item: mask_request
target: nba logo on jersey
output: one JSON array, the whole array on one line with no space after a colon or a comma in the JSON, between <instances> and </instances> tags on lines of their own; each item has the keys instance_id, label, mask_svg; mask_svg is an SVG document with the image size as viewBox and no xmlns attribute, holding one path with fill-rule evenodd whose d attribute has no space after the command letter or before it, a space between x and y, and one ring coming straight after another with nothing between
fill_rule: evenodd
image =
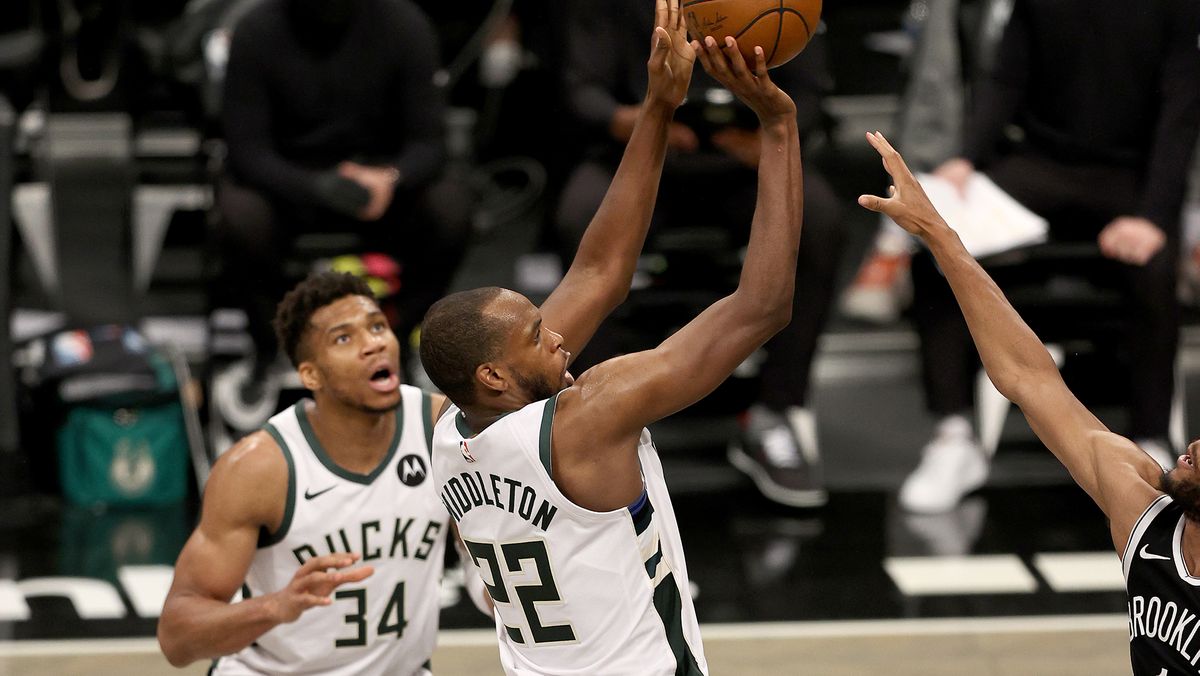
<instances>
[{"instance_id":1,"label":"nba logo on jersey","mask_svg":"<svg viewBox=\"0 0 1200 676\"><path fill-rule=\"evenodd\" d=\"M460 442L460 451L462 455L467 462L472 463L476 462L476 460L470 452L467 443L465 439Z\"/></svg>"}]
</instances>

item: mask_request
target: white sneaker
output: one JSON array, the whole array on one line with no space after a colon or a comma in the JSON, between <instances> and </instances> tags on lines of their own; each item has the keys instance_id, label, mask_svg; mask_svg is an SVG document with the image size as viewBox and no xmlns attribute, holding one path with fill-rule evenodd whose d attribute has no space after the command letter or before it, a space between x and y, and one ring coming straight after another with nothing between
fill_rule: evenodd
<instances>
[{"instance_id":1,"label":"white sneaker","mask_svg":"<svg viewBox=\"0 0 1200 676\"><path fill-rule=\"evenodd\" d=\"M1161 466L1165 471L1175 467L1177 462L1178 456L1172 454L1166 445L1156 439L1147 438L1134 441L1141 449Z\"/></svg>"},{"instance_id":2,"label":"white sneaker","mask_svg":"<svg viewBox=\"0 0 1200 676\"><path fill-rule=\"evenodd\" d=\"M905 480L900 489L899 502L902 508L910 512L928 514L947 512L955 507L965 495L985 484L989 468L983 449L972 433L970 424L963 416L951 416L940 422L933 438L923 449L921 463Z\"/></svg>"}]
</instances>

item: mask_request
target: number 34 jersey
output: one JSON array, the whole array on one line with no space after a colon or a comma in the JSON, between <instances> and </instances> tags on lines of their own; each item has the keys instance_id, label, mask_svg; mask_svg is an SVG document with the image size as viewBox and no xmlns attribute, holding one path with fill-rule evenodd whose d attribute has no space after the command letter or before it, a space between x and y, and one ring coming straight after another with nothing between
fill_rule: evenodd
<instances>
[{"instance_id":1,"label":"number 34 jersey","mask_svg":"<svg viewBox=\"0 0 1200 676\"><path fill-rule=\"evenodd\" d=\"M313 557L338 552L357 552L363 557L358 565L373 565L375 574L361 582L343 585L334 591L332 605L310 608L293 623L276 626L243 651L217 660L215 675L274 674L396 675L427 674L438 628L439 593L448 518L429 477L430 396L415 388L401 385L402 401L396 412L396 431L386 456L371 474L352 473L333 463L313 431L302 401L271 418L266 428L283 450L289 469L289 489L283 522L276 534L263 534L247 575L243 595L259 596L285 588L303 562Z\"/></svg>"},{"instance_id":2,"label":"number 34 jersey","mask_svg":"<svg viewBox=\"0 0 1200 676\"><path fill-rule=\"evenodd\" d=\"M690 675L707 673L679 532L659 460L648 432L643 431L638 450L646 492L637 506L606 512L589 511L573 503L560 492L553 481L550 442L556 396L507 415L473 435L459 409L453 406L439 419L434 432L433 477L440 499L457 523L465 545L495 604L502 667L508 675L603 674L610 676Z\"/></svg>"}]
</instances>

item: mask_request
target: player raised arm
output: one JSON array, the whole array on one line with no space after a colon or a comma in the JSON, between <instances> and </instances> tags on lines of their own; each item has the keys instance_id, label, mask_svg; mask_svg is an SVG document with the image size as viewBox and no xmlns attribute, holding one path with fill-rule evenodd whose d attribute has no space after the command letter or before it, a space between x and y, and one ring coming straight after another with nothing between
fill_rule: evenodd
<instances>
[{"instance_id":1,"label":"player raised arm","mask_svg":"<svg viewBox=\"0 0 1200 676\"><path fill-rule=\"evenodd\" d=\"M627 295L653 212L666 151L668 129L675 110L682 102L688 89L696 53L688 43L679 0L656 0L655 22L651 54L648 61L649 85L639 116L616 173L603 201L584 234L573 263L556 289L540 308L545 326L564 336L563 348L574 356L589 341L601 322Z\"/></svg>"},{"instance_id":2,"label":"player raised arm","mask_svg":"<svg viewBox=\"0 0 1200 676\"><path fill-rule=\"evenodd\" d=\"M374 572L369 566L342 571L359 559L357 554L339 554L315 557L302 564L284 590L234 603L229 602L242 585L256 549L261 527L273 533L282 523L287 495L287 468L281 450L265 432L252 434L225 453L215 465L206 487L200 523L185 545L176 564L175 575L158 624L158 642L169 663L179 668L200 659L209 659L237 652L277 625L294 621L307 609L331 604L330 594L337 586L364 580Z\"/></svg>"},{"instance_id":3,"label":"player raised arm","mask_svg":"<svg viewBox=\"0 0 1200 676\"><path fill-rule=\"evenodd\" d=\"M803 207L802 173L795 103L769 79L762 50L758 49L754 72L746 65L732 37L722 46L709 37L706 44L692 43L707 71L752 108L759 117L763 142L760 153L758 193L748 247L737 290L717 302L653 350L620 357L594 367L576 382L581 414L570 417L581 418L597 449L623 447L638 435L643 426L686 407L715 389L739 364L790 321ZM560 400L560 409L570 410L572 402Z\"/></svg>"},{"instance_id":4,"label":"player raised arm","mask_svg":"<svg viewBox=\"0 0 1200 676\"><path fill-rule=\"evenodd\" d=\"M999 391L1021 408L1034 431L1109 518L1117 554L1122 555L1130 529L1149 503L1157 496L1162 469L1130 440L1110 432L1067 388L1045 347L1007 300L992 279L966 251L957 235L936 211L902 159L879 132L867 135L867 140L878 151L893 182L889 198L865 195L858 202L869 210L883 213L928 245L960 305L987 374Z\"/></svg>"}]
</instances>

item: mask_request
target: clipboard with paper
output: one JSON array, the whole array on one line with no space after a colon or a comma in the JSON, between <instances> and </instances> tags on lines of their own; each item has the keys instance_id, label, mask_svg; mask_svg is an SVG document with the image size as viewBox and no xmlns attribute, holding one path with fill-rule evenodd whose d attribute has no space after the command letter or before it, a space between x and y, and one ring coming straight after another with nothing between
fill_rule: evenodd
<instances>
[{"instance_id":1,"label":"clipboard with paper","mask_svg":"<svg viewBox=\"0 0 1200 676\"><path fill-rule=\"evenodd\" d=\"M968 252L977 259L1044 242L1048 234L1048 222L1022 205L1001 189L984 174L976 172L968 181L965 191L961 193L949 182L932 174L920 173L917 177L933 205L956 232Z\"/></svg>"}]
</instances>

